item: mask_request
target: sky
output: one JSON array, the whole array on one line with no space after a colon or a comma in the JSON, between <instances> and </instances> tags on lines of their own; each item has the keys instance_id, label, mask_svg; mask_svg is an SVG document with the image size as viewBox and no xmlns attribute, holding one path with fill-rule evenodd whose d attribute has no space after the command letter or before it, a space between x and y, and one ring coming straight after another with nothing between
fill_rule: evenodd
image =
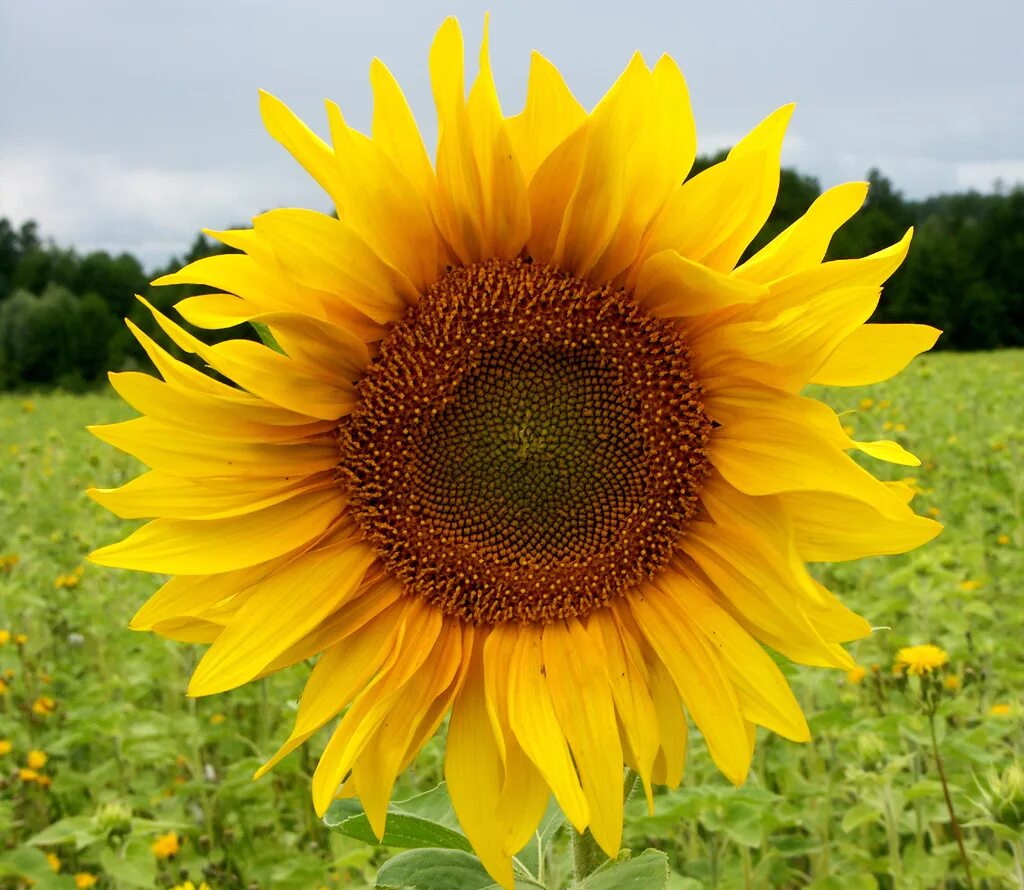
<instances>
[{"instance_id":1,"label":"sky","mask_svg":"<svg viewBox=\"0 0 1024 890\"><path fill-rule=\"evenodd\" d=\"M702 153L730 145L779 104L797 104L782 161L818 178L824 187L859 178L877 166L909 197L1024 182L1024 70L1018 45L1024 29L1022 0L803 0L693 3L681 0L435 2L422 0L0 0L0 214L19 222L32 217L61 246L133 252L151 269L184 251L199 229L246 225L253 216L274 206L330 207L325 197L298 166L261 128L257 96L261 87L280 97L322 135L327 134L323 98L336 100L353 126L367 130L371 115L368 66L375 55L385 62L403 86L429 147L437 140L426 60L433 33L446 15L457 15L465 31L469 72L474 72L485 10L491 12L491 57L504 111L515 114L522 106L531 49L556 63L580 102L591 108L638 49L651 64L664 52L676 58L688 80Z\"/></svg>"}]
</instances>

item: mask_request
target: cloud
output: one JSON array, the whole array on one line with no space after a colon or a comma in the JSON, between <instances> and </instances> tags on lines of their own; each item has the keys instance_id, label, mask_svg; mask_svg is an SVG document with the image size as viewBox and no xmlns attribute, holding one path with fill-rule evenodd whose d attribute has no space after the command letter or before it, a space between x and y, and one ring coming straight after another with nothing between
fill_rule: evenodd
<instances>
[{"instance_id":1,"label":"cloud","mask_svg":"<svg viewBox=\"0 0 1024 890\"><path fill-rule=\"evenodd\" d=\"M1015 160L989 161L960 163L956 165L956 184L962 188L975 189L979 191L992 191L997 183L1010 187L1017 185L1024 185L1024 158Z\"/></svg>"}]
</instances>

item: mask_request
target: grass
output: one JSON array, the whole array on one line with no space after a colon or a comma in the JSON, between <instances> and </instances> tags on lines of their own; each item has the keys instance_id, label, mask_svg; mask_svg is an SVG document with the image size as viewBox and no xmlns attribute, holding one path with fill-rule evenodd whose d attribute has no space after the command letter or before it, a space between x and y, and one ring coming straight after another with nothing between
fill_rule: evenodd
<instances>
[{"instance_id":1,"label":"grass","mask_svg":"<svg viewBox=\"0 0 1024 890\"><path fill-rule=\"evenodd\" d=\"M895 438L922 458L921 468L879 467L890 479L913 475L919 512L935 514L948 528L938 540L912 554L819 568L818 575L881 630L851 648L866 673L859 683L831 670L786 668L811 720L815 740L802 747L762 733L750 782L735 790L716 775L699 740L693 738L682 788L660 794L654 817L638 799L627 804L626 842L637 852L651 845L670 854L673 888L930 888L967 886L931 752L928 724L918 701L916 683L892 676L893 653L902 645L933 642L946 649L960 689L945 693L939 709L938 736L977 888L1020 885L1024 788L992 797L989 774L1005 772L1024 745L1024 673L1019 620L1024 611L1024 475L1024 352L927 356L894 381L869 388L822 393L861 438ZM75 887L74 874L94 875L97 887L173 887L187 878L214 888L368 887L388 852L325 830L311 811L308 785L318 746L293 755L264 780L251 782L253 771L287 733L308 668L300 667L222 696L192 701L183 694L199 648L127 631L126 622L157 584L155 578L85 565L87 551L124 535L129 528L80 494L89 485L117 486L137 473L138 465L84 433L86 423L116 421L132 414L110 394L0 397L0 557L0 626L12 635L0 648L0 738L11 746L0 758L0 887ZM443 748L436 739L398 784L396 798L429 788L440 779ZM553 888L566 879L563 836L552 845L548 876ZM181 843L175 856L157 857L152 843L171 834ZM35 778L21 776L33 749L47 755ZM47 852L61 860L54 873Z\"/></svg>"}]
</instances>

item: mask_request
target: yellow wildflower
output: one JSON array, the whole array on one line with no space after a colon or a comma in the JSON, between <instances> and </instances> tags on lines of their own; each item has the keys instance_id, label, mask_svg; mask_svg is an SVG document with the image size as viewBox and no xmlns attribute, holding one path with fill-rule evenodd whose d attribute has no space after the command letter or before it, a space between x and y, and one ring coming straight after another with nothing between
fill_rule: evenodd
<instances>
[{"instance_id":1,"label":"yellow wildflower","mask_svg":"<svg viewBox=\"0 0 1024 890\"><path fill-rule=\"evenodd\" d=\"M21 405L22 411L25 413L30 413L34 412L35 408L35 403L30 399L23 401Z\"/></svg>"},{"instance_id":2,"label":"yellow wildflower","mask_svg":"<svg viewBox=\"0 0 1024 890\"><path fill-rule=\"evenodd\" d=\"M51 851L46 853L46 858L52 870L56 873L60 872L62 863L59 857Z\"/></svg>"},{"instance_id":3,"label":"yellow wildflower","mask_svg":"<svg viewBox=\"0 0 1024 890\"><path fill-rule=\"evenodd\" d=\"M79 872L74 875L74 879L77 890L86 890L96 884L98 880L96 876L87 872Z\"/></svg>"},{"instance_id":4,"label":"yellow wildflower","mask_svg":"<svg viewBox=\"0 0 1024 890\"><path fill-rule=\"evenodd\" d=\"M988 713L992 716L1002 717L1010 715L1011 711L1011 706L1007 703L998 703L991 706Z\"/></svg>"},{"instance_id":5,"label":"yellow wildflower","mask_svg":"<svg viewBox=\"0 0 1024 890\"><path fill-rule=\"evenodd\" d=\"M27 766L36 770L41 769L46 765L48 758L46 753L37 749L33 749L28 752L26 760Z\"/></svg>"},{"instance_id":6,"label":"yellow wildflower","mask_svg":"<svg viewBox=\"0 0 1024 890\"><path fill-rule=\"evenodd\" d=\"M0 679L0 696L6 695L8 691L8 687L6 683L3 679Z\"/></svg>"},{"instance_id":7,"label":"yellow wildflower","mask_svg":"<svg viewBox=\"0 0 1024 890\"><path fill-rule=\"evenodd\" d=\"M853 436L855 432L854 427L848 424L842 427L844 433L848 436Z\"/></svg>"},{"instance_id":8,"label":"yellow wildflower","mask_svg":"<svg viewBox=\"0 0 1024 890\"><path fill-rule=\"evenodd\" d=\"M859 405L861 410L867 410L871 409L874 405L874 399L870 398L861 398Z\"/></svg>"},{"instance_id":9,"label":"yellow wildflower","mask_svg":"<svg viewBox=\"0 0 1024 890\"><path fill-rule=\"evenodd\" d=\"M910 674L919 676L932 672L948 663L948 653L933 644L925 644L901 648L896 655L896 666L903 668Z\"/></svg>"},{"instance_id":10,"label":"yellow wildflower","mask_svg":"<svg viewBox=\"0 0 1024 890\"><path fill-rule=\"evenodd\" d=\"M19 778L23 781L28 782L35 782L39 776L37 770L30 768L20 768L18 771Z\"/></svg>"},{"instance_id":11,"label":"yellow wildflower","mask_svg":"<svg viewBox=\"0 0 1024 890\"><path fill-rule=\"evenodd\" d=\"M895 425L892 421L887 420L883 424L883 430L888 432L893 430Z\"/></svg>"},{"instance_id":12,"label":"yellow wildflower","mask_svg":"<svg viewBox=\"0 0 1024 890\"><path fill-rule=\"evenodd\" d=\"M951 673L950 675L946 676L943 682L943 685L946 690L951 692L955 692L959 690L961 686L961 681L959 677Z\"/></svg>"},{"instance_id":13,"label":"yellow wildflower","mask_svg":"<svg viewBox=\"0 0 1024 890\"><path fill-rule=\"evenodd\" d=\"M935 517L939 516L941 512L940 508L936 507L937 506L933 506L928 508L928 512L931 516Z\"/></svg>"},{"instance_id":14,"label":"yellow wildflower","mask_svg":"<svg viewBox=\"0 0 1024 890\"><path fill-rule=\"evenodd\" d=\"M36 782L40 787L47 788L51 787L52 779L49 775L41 774L37 776Z\"/></svg>"},{"instance_id":15,"label":"yellow wildflower","mask_svg":"<svg viewBox=\"0 0 1024 890\"><path fill-rule=\"evenodd\" d=\"M54 699L48 696L41 696L33 702L31 709L34 713L40 716L47 716L53 713L56 708L56 703Z\"/></svg>"},{"instance_id":16,"label":"yellow wildflower","mask_svg":"<svg viewBox=\"0 0 1024 890\"><path fill-rule=\"evenodd\" d=\"M897 432L903 432L907 431L907 424L900 422L898 422L893 425L893 430Z\"/></svg>"},{"instance_id":17,"label":"yellow wildflower","mask_svg":"<svg viewBox=\"0 0 1024 890\"><path fill-rule=\"evenodd\" d=\"M176 832L169 832L158 837L151 845L151 849L155 856L160 859L165 859L176 855L180 849L180 841Z\"/></svg>"},{"instance_id":18,"label":"yellow wildflower","mask_svg":"<svg viewBox=\"0 0 1024 890\"><path fill-rule=\"evenodd\" d=\"M990 447L992 451L1001 451L1005 449L1005 444L1002 442L997 441L997 442L992 443Z\"/></svg>"},{"instance_id":19,"label":"yellow wildflower","mask_svg":"<svg viewBox=\"0 0 1024 890\"><path fill-rule=\"evenodd\" d=\"M887 399L883 399L878 402L878 409L885 409L891 406L891 400Z\"/></svg>"},{"instance_id":20,"label":"yellow wildflower","mask_svg":"<svg viewBox=\"0 0 1024 890\"><path fill-rule=\"evenodd\" d=\"M973 579L967 579L959 583L960 589L966 592L971 592L979 590L984 586L983 582Z\"/></svg>"},{"instance_id":21,"label":"yellow wildflower","mask_svg":"<svg viewBox=\"0 0 1024 890\"><path fill-rule=\"evenodd\" d=\"M11 742L7 739L0 739L0 756L8 754L11 752L13 747Z\"/></svg>"},{"instance_id":22,"label":"yellow wildflower","mask_svg":"<svg viewBox=\"0 0 1024 890\"><path fill-rule=\"evenodd\" d=\"M997 539L997 543L1000 545L1006 545L1010 543L1010 537L1006 534L1000 534Z\"/></svg>"},{"instance_id":23,"label":"yellow wildflower","mask_svg":"<svg viewBox=\"0 0 1024 890\"><path fill-rule=\"evenodd\" d=\"M224 714L220 713L216 713L209 718L209 722L214 725L220 724L224 722L226 718Z\"/></svg>"},{"instance_id":24,"label":"yellow wildflower","mask_svg":"<svg viewBox=\"0 0 1024 890\"><path fill-rule=\"evenodd\" d=\"M27 634L23 633L17 633L14 637L14 643L20 646L24 646L28 642L28 638Z\"/></svg>"},{"instance_id":25,"label":"yellow wildflower","mask_svg":"<svg viewBox=\"0 0 1024 890\"><path fill-rule=\"evenodd\" d=\"M0 629L0 645L5 645L9 642L11 638L11 632L7 629Z\"/></svg>"},{"instance_id":26,"label":"yellow wildflower","mask_svg":"<svg viewBox=\"0 0 1024 890\"><path fill-rule=\"evenodd\" d=\"M859 685L865 677L867 673L866 669L858 665L846 672L846 677L848 682L854 685Z\"/></svg>"}]
</instances>

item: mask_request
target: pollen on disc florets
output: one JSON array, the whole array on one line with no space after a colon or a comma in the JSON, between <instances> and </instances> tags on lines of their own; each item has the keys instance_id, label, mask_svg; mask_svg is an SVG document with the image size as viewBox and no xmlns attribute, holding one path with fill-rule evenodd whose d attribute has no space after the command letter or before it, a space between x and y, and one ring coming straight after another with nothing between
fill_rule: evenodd
<instances>
[{"instance_id":1,"label":"pollen on disc florets","mask_svg":"<svg viewBox=\"0 0 1024 890\"><path fill-rule=\"evenodd\" d=\"M708 465L705 453L710 425L683 341L671 323L648 316L624 293L596 287L546 266L520 261L493 260L453 270L436 283L391 331L358 386L360 404L339 426L339 477L348 490L352 513L387 565L407 588L452 615L477 623L548 621L586 614L657 571L666 562L696 505Z\"/></svg>"}]
</instances>

